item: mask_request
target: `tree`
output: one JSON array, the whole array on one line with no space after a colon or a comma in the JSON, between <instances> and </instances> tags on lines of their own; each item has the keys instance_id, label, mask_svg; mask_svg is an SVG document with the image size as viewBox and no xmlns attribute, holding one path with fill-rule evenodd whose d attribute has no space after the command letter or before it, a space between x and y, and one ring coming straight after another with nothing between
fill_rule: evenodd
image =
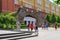
<instances>
[{"instance_id":1,"label":"tree","mask_svg":"<svg viewBox=\"0 0 60 40\"><path fill-rule=\"evenodd\" d=\"M57 22L60 23L60 17L58 15Z\"/></svg>"},{"instance_id":2,"label":"tree","mask_svg":"<svg viewBox=\"0 0 60 40\"><path fill-rule=\"evenodd\" d=\"M58 4L60 0L57 0L57 2Z\"/></svg>"},{"instance_id":3,"label":"tree","mask_svg":"<svg viewBox=\"0 0 60 40\"><path fill-rule=\"evenodd\" d=\"M54 0L54 2L58 5L60 5L60 0Z\"/></svg>"},{"instance_id":4,"label":"tree","mask_svg":"<svg viewBox=\"0 0 60 40\"><path fill-rule=\"evenodd\" d=\"M47 15L46 18L47 21L50 22L50 15Z\"/></svg>"},{"instance_id":5,"label":"tree","mask_svg":"<svg viewBox=\"0 0 60 40\"><path fill-rule=\"evenodd\" d=\"M54 14L52 14L51 18L51 22L54 23L56 22L56 18Z\"/></svg>"}]
</instances>

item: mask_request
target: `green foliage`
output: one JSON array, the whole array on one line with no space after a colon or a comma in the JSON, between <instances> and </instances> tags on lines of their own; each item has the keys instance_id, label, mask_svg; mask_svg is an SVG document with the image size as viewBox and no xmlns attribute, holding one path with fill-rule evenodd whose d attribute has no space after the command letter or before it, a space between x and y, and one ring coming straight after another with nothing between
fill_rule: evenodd
<instances>
[{"instance_id":1,"label":"green foliage","mask_svg":"<svg viewBox=\"0 0 60 40\"><path fill-rule=\"evenodd\" d=\"M60 5L60 0L55 0L57 1L54 0L54 4L55 3L58 5Z\"/></svg>"},{"instance_id":2,"label":"green foliage","mask_svg":"<svg viewBox=\"0 0 60 40\"><path fill-rule=\"evenodd\" d=\"M57 22L60 23L60 17L58 15Z\"/></svg>"},{"instance_id":3,"label":"green foliage","mask_svg":"<svg viewBox=\"0 0 60 40\"><path fill-rule=\"evenodd\" d=\"M3 28L6 29L7 28L6 24L3 24Z\"/></svg>"},{"instance_id":4,"label":"green foliage","mask_svg":"<svg viewBox=\"0 0 60 40\"><path fill-rule=\"evenodd\" d=\"M16 26L16 18L13 16L14 12L12 13L4 14L0 14L0 28L5 29L15 29L16 28L15 24Z\"/></svg>"},{"instance_id":5,"label":"green foliage","mask_svg":"<svg viewBox=\"0 0 60 40\"><path fill-rule=\"evenodd\" d=\"M26 26L24 23L21 23L21 28L27 28L27 24Z\"/></svg>"},{"instance_id":6,"label":"green foliage","mask_svg":"<svg viewBox=\"0 0 60 40\"><path fill-rule=\"evenodd\" d=\"M51 23L55 23L56 22L56 18L54 14L50 15L51 14L47 14L46 19L47 21Z\"/></svg>"},{"instance_id":7,"label":"green foliage","mask_svg":"<svg viewBox=\"0 0 60 40\"><path fill-rule=\"evenodd\" d=\"M47 21L50 22L50 15L47 15L46 18Z\"/></svg>"},{"instance_id":8,"label":"green foliage","mask_svg":"<svg viewBox=\"0 0 60 40\"><path fill-rule=\"evenodd\" d=\"M49 13L46 17L46 19L50 24L51 22L50 27L53 27L54 24L57 24L60 28L60 16L52 14L53 15L49 15ZM52 26L52 24L53 24L53 25Z\"/></svg>"},{"instance_id":9,"label":"green foliage","mask_svg":"<svg viewBox=\"0 0 60 40\"><path fill-rule=\"evenodd\" d=\"M54 14L52 14L51 18L51 22L54 23L56 22L56 18Z\"/></svg>"}]
</instances>

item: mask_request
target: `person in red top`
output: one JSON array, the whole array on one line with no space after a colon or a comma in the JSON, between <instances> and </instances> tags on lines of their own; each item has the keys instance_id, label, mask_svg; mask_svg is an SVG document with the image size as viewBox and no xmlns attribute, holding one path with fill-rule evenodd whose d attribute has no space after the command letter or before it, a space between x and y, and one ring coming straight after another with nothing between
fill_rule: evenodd
<instances>
[{"instance_id":1,"label":"person in red top","mask_svg":"<svg viewBox=\"0 0 60 40\"><path fill-rule=\"evenodd\" d=\"M57 23L54 27L56 31L58 27L58 26Z\"/></svg>"},{"instance_id":2,"label":"person in red top","mask_svg":"<svg viewBox=\"0 0 60 40\"><path fill-rule=\"evenodd\" d=\"M31 33L33 29L33 23L30 23Z\"/></svg>"}]
</instances>

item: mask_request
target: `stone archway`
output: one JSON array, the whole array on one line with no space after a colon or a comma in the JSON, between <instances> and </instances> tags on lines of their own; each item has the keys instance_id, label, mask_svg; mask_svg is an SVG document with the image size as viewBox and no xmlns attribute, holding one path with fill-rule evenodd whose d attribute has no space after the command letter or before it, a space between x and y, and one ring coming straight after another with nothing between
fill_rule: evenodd
<instances>
[{"instance_id":1,"label":"stone archway","mask_svg":"<svg viewBox=\"0 0 60 40\"><path fill-rule=\"evenodd\" d=\"M21 22L25 22L23 20L26 15L30 15L34 18L36 19L36 25L39 26L40 26L42 16L41 18L40 13L41 12L36 12L36 11L32 13L28 12L23 8L19 8L16 15L17 19Z\"/></svg>"},{"instance_id":2,"label":"stone archway","mask_svg":"<svg viewBox=\"0 0 60 40\"><path fill-rule=\"evenodd\" d=\"M34 27L36 24L36 19L34 18L30 15L25 15L27 16L23 18L25 19L23 19L25 24L28 25L31 23L33 23Z\"/></svg>"}]
</instances>

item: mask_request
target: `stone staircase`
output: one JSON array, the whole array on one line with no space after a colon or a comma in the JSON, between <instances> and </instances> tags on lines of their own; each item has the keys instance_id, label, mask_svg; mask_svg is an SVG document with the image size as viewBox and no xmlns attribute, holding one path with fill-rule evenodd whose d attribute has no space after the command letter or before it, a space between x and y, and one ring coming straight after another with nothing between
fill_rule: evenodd
<instances>
[{"instance_id":1,"label":"stone staircase","mask_svg":"<svg viewBox=\"0 0 60 40\"><path fill-rule=\"evenodd\" d=\"M33 33L29 32L25 31L27 32L16 33L12 33L6 34L0 34L0 40L4 40L2 39L6 40L4 39L8 40L12 40L21 39L33 37L38 36L38 35L34 33L36 32L31 32Z\"/></svg>"}]
</instances>

